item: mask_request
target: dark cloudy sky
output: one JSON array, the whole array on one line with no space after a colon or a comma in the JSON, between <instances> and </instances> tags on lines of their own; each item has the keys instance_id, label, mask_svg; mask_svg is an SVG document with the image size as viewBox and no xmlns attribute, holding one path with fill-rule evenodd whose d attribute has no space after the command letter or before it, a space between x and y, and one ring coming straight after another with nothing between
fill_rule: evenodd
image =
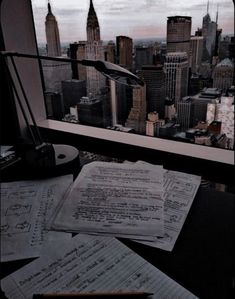
<instances>
[{"instance_id":1,"label":"dark cloudy sky","mask_svg":"<svg viewBox=\"0 0 235 299\"><path fill-rule=\"evenodd\" d=\"M154 37L166 37L166 22L168 16L181 15L192 16L192 35L194 35L196 29L202 25L202 19L207 10L207 0L92 0L99 20L101 32L101 38L104 40L115 40L116 35L126 35L133 38ZM89 5L90 0L50 0L52 11L56 18L58 23L60 34L61 42L73 42L81 40L86 40L86 22ZM219 16L218 20L219 28L223 28L223 34L230 34L234 33L234 5L232 0L210 0L209 5L209 14L214 22L216 18L217 5L219 4ZM45 17L47 13L47 0L32 0L36 30L38 39L38 42L45 42Z\"/></svg>"}]
</instances>

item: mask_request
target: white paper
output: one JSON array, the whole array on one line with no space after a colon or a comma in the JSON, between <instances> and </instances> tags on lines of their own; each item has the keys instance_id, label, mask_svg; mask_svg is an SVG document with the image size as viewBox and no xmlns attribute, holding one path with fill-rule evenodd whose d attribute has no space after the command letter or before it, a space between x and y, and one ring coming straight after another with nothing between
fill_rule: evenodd
<instances>
[{"instance_id":1,"label":"white paper","mask_svg":"<svg viewBox=\"0 0 235 299\"><path fill-rule=\"evenodd\" d=\"M120 164L116 163L94 162L83 167L82 171L62 205L54 221L53 228L66 231L79 232L103 233L125 237L129 237L130 234L145 240L153 240L153 236L163 236L163 208L164 204L163 197L163 169L153 170L144 166Z\"/></svg>"},{"instance_id":2,"label":"white paper","mask_svg":"<svg viewBox=\"0 0 235 299\"><path fill-rule=\"evenodd\" d=\"M64 195L67 189L72 182L72 175L68 175L66 176L45 180L31 181L22 181L6 183L1 183L1 261L7 261L28 258L37 257L44 242L61 239L67 240L71 238L71 234L67 234L62 232L47 231L46 226L52 216L52 214Z\"/></svg>"},{"instance_id":3,"label":"white paper","mask_svg":"<svg viewBox=\"0 0 235 299\"><path fill-rule=\"evenodd\" d=\"M6 295L10 299L31 299L33 294L42 293L104 292L117 291L142 291L154 293L151 297L156 299L163 298L173 299L174 298L187 299L198 298L135 253L119 241L113 238L99 237L95 237L83 235L77 235L68 243L61 243L57 246L47 248L47 254L37 259L1 281L2 288Z\"/></svg>"},{"instance_id":4,"label":"white paper","mask_svg":"<svg viewBox=\"0 0 235 299\"><path fill-rule=\"evenodd\" d=\"M198 189L200 185L201 179L199 176L193 175L186 173L171 171L168 170L165 174L164 193L164 238L158 238L153 242L140 242L153 247L164 249L168 251L172 251L185 221ZM150 168L156 167L155 165L149 164L141 161L136 164L142 164L146 165Z\"/></svg>"}]
</instances>

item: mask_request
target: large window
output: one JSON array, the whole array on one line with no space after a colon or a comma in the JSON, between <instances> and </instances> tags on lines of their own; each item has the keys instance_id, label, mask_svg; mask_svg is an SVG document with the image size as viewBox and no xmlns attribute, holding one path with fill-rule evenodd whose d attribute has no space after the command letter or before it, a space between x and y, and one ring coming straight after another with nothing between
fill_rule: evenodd
<instances>
[{"instance_id":1,"label":"large window","mask_svg":"<svg viewBox=\"0 0 235 299\"><path fill-rule=\"evenodd\" d=\"M95 59L105 60L120 65L143 79L146 86L134 88L117 83L113 85L99 73L92 68L63 62L41 60L41 73L37 61L23 59L17 62L24 82L39 125L45 128L117 142L229 164L233 164L234 127L234 105L233 68L234 58L231 50L234 42L231 35L233 27L232 3L225 2L219 11L219 18L214 18L217 9L214 3L212 8L207 7L207 1L203 1L201 6L183 1L178 8L175 1L165 2L160 5L158 1L137 1L133 4L128 1L106 1L102 0L84 1L44 1L32 0L33 16L31 14L30 1L25 1L19 6L16 1L10 0L2 3L6 49L56 57L67 57L75 59ZM35 47L34 27L36 32L37 47ZM3 10L8 12L7 18ZM13 18L9 19L9 11Z\"/></svg>"}]
</instances>

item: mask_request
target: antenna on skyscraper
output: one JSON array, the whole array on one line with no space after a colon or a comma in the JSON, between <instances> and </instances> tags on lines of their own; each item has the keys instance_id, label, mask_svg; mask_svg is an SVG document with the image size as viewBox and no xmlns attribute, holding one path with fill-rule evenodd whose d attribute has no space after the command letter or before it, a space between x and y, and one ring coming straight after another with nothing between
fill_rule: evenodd
<instances>
[{"instance_id":1,"label":"antenna on skyscraper","mask_svg":"<svg viewBox=\"0 0 235 299\"><path fill-rule=\"evenodd\" d=\"M216 23L218 26L218 16L219 4L217 4L217 8L216 17Z\"/></svg>"},{"instance_id":2,"label":"antenna on skyscraper","mask_svg":"<svg viewBox=\"0 0 235 299\"><path fill-rule=\"evenodd\" d=\"M208 0L207 5L207 14L209 14L209 0Z\"/></svg>"},{"instance_id":3,"label":"antenna on skyscraper","mask_svg":"<svg viewBox=\"0 0 235 299\"><path fill-rule=\"evenodd\" d=\"M51 6L50 1L51 0L48 0L48 6L47 4L48 8L48 14L52 14Z\"/></svg>"}]
</instances>

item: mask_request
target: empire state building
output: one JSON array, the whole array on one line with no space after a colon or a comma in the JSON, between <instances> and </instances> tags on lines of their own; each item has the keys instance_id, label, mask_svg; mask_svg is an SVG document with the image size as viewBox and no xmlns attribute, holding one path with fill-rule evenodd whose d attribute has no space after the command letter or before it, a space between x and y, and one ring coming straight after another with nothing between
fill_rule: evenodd
<instances>
[{"instance_id":1,"label":"empire state building","mask_svg":"<svg viewBox=\"0 0 235 299\"><path fill-rule=\"evenodd\" d=\"M59 33L58 26L55 16L52 13L50 2L48 2L48 12L46 17L45 26L46 32L47 48L47 52L48 56L61 56L61 50Z\"/></svg>"},{"instance_id":2,"label":"empire state building","mask_svg":"<svg viewBox=\"0 0 235 299\"><path fill-rule=\"evenodd\" d=\"M86 57L87 59L96 60L104 60L104 49L102 43L100 39L100 29L98 20L93 4L92 0L90 0L90 5L87 20L87 28L86 26L87 34L86 53ZM101 73L97 71L92 67L88 67L87 70L87 94L92 94L95 96L101 93L101 89L105 87L105 78Z\"/></svg>"}]
</instances>

